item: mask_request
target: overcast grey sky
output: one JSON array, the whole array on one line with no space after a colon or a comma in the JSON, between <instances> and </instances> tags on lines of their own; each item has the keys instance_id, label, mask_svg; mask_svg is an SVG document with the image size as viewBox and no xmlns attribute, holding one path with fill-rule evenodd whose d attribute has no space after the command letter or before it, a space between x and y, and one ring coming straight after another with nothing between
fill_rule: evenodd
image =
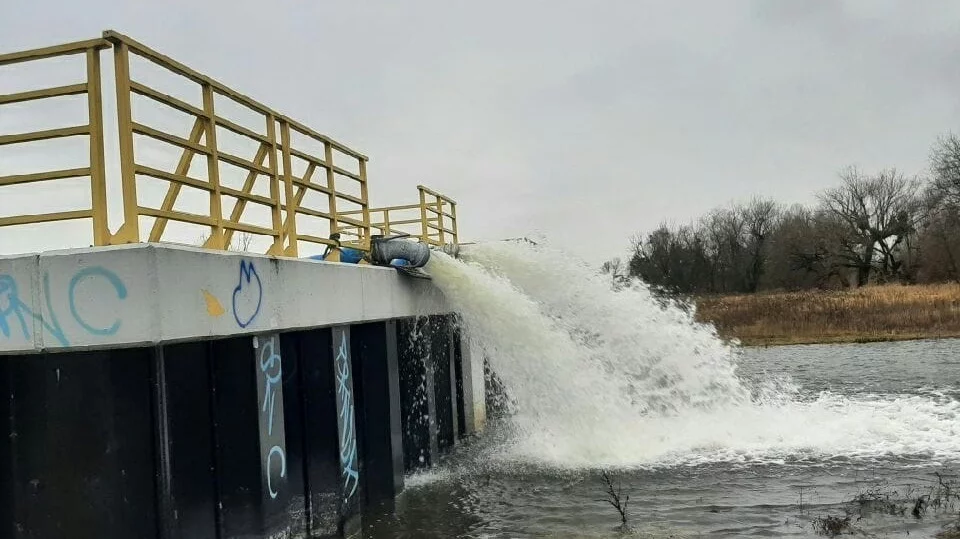
<instances>
[{"instance_id":1,"label":"overcast grey sky","mask_svg":"<svg viewBox=\"0 0 960 539\"><path fill-rule=\"evenodd\" d=\"M835 183L837 169L852 163L870 170L895 165L911 173L923 173L930 144L939 133L960 127L960 1L900 1L754 0L549 2L545 1L269 2L244 0L84 1L6 0L0 22L0 51L11 51L96 36L107 27L123 32L368 154L373 204L401 203L413 198L416 183L424 183L459 200L463 239L489 239L539 233L601 259L622 253L632 232L649 230L664 220L686 222L713 207L759 194L788 203L813 201L814 192ZM0 229L9 242L14 231Z\"/></svg>"}]
</instances>

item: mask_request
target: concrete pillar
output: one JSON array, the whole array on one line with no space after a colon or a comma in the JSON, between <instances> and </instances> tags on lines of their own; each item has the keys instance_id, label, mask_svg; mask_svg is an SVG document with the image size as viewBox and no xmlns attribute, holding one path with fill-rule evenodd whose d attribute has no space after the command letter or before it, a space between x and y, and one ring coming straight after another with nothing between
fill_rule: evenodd
<instances>
[{"instance_id":1,"label":"concrete pillar","mask_svg":"<svg viewBox=\"0 0 960 539\"><path fill-rule=\"evenodd\" d=\"M458 374L458 399L461 435L471 435L482 431L486 423L486 400L484 367L481 353L472 349L471 343L460 322L459 317L455 317L454 334L454 351Z\"/></svg>"}]
</instances>

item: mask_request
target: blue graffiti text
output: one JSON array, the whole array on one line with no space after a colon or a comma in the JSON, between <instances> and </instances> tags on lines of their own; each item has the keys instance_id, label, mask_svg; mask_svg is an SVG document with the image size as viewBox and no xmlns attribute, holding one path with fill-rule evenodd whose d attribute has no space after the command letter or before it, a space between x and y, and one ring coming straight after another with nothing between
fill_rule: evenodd
<instances>
[{"instance_id":1,"label":"blue graffiti text","mask_svg":"<svg viewBox=\"0 0 960 539\"><path fill-rule=\"evenodd\" d=\"M41 283L46 313L35 312L31 306L22 300L17 281L11 275L0 275L0 334L6 338L11 338L12 333L18 328L24 340L30 341L33 330L31 321L36 322L62 346L70 346L70 341L60 322L57 311L54 307L49 274L44 272ZM77 288L84 280L95 279L102 279L110 284L119 300L125 300L129 294L125 285L115 273L105 268L97 266L79 270L72 276L67 287L66 298L70 314L77 325L90 335L97 336L114 336L120 329L122 322L119 318L106 327L95 327L85 319L78 308ZM96 300L103 299L97 296Z\"/></svg>"},{"instance_id":2,"label":"blue graffiti text","mask_svg":"<svg viewBox=\"0 0 960 539\"><path fill-rule=\"evenodd\" d=\"M260 352L259 366L264 382L263 401L261 407L261 413L265 415L267 426L267 438L274 438L274 430L278 392L282 378L282 360L278 349L279 339L276 335L265 340ZM277 499L278 491L274 486L274 470L273 463L274 459L279 459L279 478L284 478L286 473L286 460L282 433L277 434L279 443L272 445L267 453L264 464L268 490L271 499Z\"/></svg>"},{"instance_id":3,"label":"blue graffiti text","mask_svg":"<svg viewBox=\"0 0 960 539\"><path fill-rule=\"evenodd\" d=\"M348 501L356 492L359 482L359 473L357 465L357 443L354 418L354 405L352 395L352 385L349 352L345 331L341 336L341 342L335 360L335 365L337 381L337 394L339 401L340 427L340 458L344 480L344 502Z\"/></svg>"}]
</instances>

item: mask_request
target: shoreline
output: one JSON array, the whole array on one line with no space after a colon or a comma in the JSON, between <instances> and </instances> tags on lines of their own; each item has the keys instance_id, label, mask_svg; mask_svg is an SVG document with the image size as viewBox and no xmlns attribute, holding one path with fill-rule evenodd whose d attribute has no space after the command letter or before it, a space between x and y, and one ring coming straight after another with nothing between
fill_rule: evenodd
<instances>
[{"instance_id":1,"label":"shoreline","mask_svg":"<svg viewBox=\"0 0 960 539\"><path fill-rule=\"evenodd\" d=\"M719 337L729 342L735 338L743 347L759 347L816 344L840 344L960 338L960 283L922 285L874 285L861 288L835 291L769 292L694 298L697 320L714 326Z\"/></svg>"},{"instance_id":2,"label":"shoreline","mask_svg":"<svg viewBox=\"0 0 960 539\"><path fill-rule=\"evenodd\" d=\"M960 339L960 333L944 334L930 334L869 335L836 335L819 338L793 337L780 337L756 338L739 342L739 346L746 348L760 348L786 346L844 344L864 344L890 342L901 342L927 340L935 341ZM721 336L725 342L731 342L731 338Z\"/></svg>"}]
</instances>

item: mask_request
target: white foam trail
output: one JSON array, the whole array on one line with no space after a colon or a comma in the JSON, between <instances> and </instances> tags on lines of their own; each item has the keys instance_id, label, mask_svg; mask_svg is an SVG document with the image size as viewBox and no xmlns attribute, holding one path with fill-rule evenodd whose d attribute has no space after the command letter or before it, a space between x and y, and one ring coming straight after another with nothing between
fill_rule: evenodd
<instances>
[{"instance_id":1,"label":"white foam trail","mask_svg":"<svg viewBox=\"0 0 960 539\"><path fill-rule=\"evenodd\" d=\"M691 313L671 305L662 306L642 283L614 293L607 277L565 253L508 242L468 247L462 261L437 253L428 269L457 311L462 314L469 338L486 354L513 401L510 442L498 447L493 457L505 461L568 467L672 465L722 461L776 460L799 456L880 456L892 454L927 454L941 458L960 458L960 404L954 400L911 396L898 399L854 399L826 394L811 402L799 402L789 384L771 382L749 388L735 375L735 351L721 342L710 327L695 323Z\"/></svg>"}]
</instances>

